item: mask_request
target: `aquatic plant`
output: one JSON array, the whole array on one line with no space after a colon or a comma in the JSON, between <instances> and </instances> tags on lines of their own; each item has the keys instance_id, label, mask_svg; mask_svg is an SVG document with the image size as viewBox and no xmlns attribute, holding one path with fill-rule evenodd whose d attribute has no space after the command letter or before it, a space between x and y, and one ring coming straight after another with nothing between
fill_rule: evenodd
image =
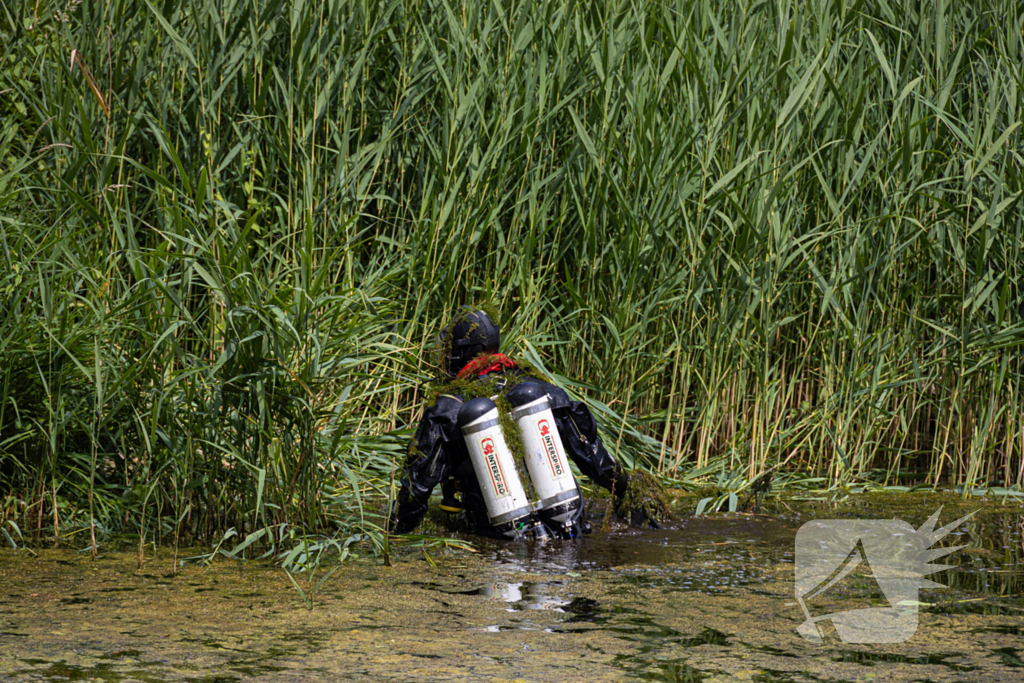
<instances>
[{"instance_id":1,"label":"aquatic plant","mask_svg":"<svg viewBox=\"0 0 1024 683\"><path fill-rule=\"evenodd\" d=\"M365 496L380 496L422 406L439 324L466 301L490 300L504 317L504 346L589 403L603 425L605 443L621 463L691 482L739 470L747 482L777 464L825 485L854 481L1014 489L1024 483L1021 345L1024 161L1020 151L1022 9L1012 2L656 2L525 0L484 4L425 0L85 2L2 0L0 24L0 500L9 492L26 504L3 509L31 542L81 543L124 533L181 544L285 524L349 534L371 526Z\"/></svg>"}]
</instances>

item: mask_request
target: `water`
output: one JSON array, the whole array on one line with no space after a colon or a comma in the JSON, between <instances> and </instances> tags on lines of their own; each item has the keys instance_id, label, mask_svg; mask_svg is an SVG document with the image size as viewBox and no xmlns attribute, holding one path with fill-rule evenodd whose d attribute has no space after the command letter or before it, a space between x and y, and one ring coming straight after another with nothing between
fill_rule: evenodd
<instances>
[{"instance_id":1,"label":"water","mask_svg":"<svg viewBox=\"0 0 1024 683\"><path fill-rule=\"evenodd\" d=\"M793 598L793 539L801 524L810 519L856 516L899 517L917 526L943 502L942 524L960 515L966 506L957 499L907 496L864 497L838 505L819 502L790 503L761 516L680 517L678 522L656 532L617 527L573 542L479 543L480 553L432 553L437 570L418 551L401 554L392 569L364 559L345 565L314 598L314 609L307 611L281 570L259 563L218 562L209 571L195 566L171 574L169 552L162 552L139 573L133 555L107 554L95 562L72 551L39 551L39 557L0 551L0 681L139 681L446 680L629 680L780 683L788 681L1024 681L1024 602L1021 598L1022 519L1020 509L989 507L943 543L969 545L948 560L962 569L932 577L953 587L922 591L919 632L907 643L879 646L843 644L831 633L820 646L805 641L794 631L804 618ZM835 598L837 608L862 607L880 598L855 573Z\"/></svg>"}]
</instances>

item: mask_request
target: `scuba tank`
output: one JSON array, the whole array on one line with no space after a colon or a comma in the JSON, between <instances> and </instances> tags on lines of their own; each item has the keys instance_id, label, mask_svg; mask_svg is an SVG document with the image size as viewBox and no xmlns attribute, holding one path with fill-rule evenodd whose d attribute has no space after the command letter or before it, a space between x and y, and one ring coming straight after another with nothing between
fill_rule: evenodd
<instances>
[{"instance_id":1,"label":"scuba tank","mask_svg":"<svg viewBox=\"0 0 1024 683\"><path fill-rule=\"evenodd\" d=\"M545 391L538 383L524 382L509 390L507 397L513 407L512 416L519 428L524 449L528 473L539 500L534 506L543 522L552 526L562 526L572 537L573 520L577 517L582 501Z\"/></svg>"},{"instance_id":2,"label":"scuba tank","mask_svg":"<svg viewBox=\"0 0 1024 683\"><path fill-rule=\"evenodd\" d=\"M498 418L498 409L494 402L487 398L473 398L460 408L457 418L484 500L489 520L499 533L510 538L519 538L531 527L531 507L521 482L511 453L501 433Z\"/></svg>"}]
</instances>

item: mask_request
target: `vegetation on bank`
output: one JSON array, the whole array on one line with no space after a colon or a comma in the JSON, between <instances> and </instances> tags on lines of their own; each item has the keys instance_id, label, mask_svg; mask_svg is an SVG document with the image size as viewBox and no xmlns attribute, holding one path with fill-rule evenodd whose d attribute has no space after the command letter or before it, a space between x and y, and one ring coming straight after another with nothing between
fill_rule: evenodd
<instances>
[{"instance_id":1,"label":"vegetation on bank","mask_svg":"<svg viewBox=\"0 0 1024 683\"><path fill-rule=\"evenodd\" d=\"M84 543L82 535L139 534L140 542L221 539L228 529L277 541L310 530L381 534L364 516L364 495L386 496L432 374L430 348L445 316L466 300L492 300L504 318L505 347L588 399L604 426L606 442L625 463L691 482L709 477L735 489L777 465L776 479L800 475L824 485L854 481L1019 487L1024 477L1022 239L1024 5L1018 2L845 0L660 2L517 0L482 3L445 0L60 0L0 0L0 507L7 531Z\"/></svg>"}]
</instances>

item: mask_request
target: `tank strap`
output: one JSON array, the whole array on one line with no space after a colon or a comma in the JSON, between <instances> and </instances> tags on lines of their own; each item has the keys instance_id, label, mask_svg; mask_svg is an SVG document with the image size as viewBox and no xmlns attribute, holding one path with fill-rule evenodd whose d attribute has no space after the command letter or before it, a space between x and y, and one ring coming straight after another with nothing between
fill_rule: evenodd
<instances>
[{"instance_id":1,"label":"tank strap","mask_svg":"<svg viewBox=\"0 0 1024 683\"><path fill-rule=\"evenodd\" d=\"M577 487L560 493L540 501L539 508L548 508L564 501L579 497L579 491Z\"/></svg>"},{"instance_id":2,"label":"tank strap","mask_svg":"<svg viewBox=\"0 0 1024 683\"><path fill-rule=\"evenodd\" d=\"M531 511L529 506L524 506L490 519L492 525L497 526L516 519L530 514Z\"/></svg>"},{"instance_id":3,"label":"tank strap","mask_svg":"<svg viewBox=\"0 0 1024 683\"><path fill-rule=\"evenodd\" d=\"M467 436L493 427L499 425L499 420L495 418L496 419L487 420L478 424L468 425L462 428L462 432L464 436Z\"/></svg>"},{"instance_id":4,"label":"tank strap","mask_svg":"<svg viewBox=\"0 0 1024 683\"><path fill-rule=\"evenodd\" d=\"M534 405L529 405L513 410L512 416L514 420L518 420L523 417L530 415L546 410L550 409L550 403L545 401L546 402L541 402Z\"/></svg>"}]
</instances>

